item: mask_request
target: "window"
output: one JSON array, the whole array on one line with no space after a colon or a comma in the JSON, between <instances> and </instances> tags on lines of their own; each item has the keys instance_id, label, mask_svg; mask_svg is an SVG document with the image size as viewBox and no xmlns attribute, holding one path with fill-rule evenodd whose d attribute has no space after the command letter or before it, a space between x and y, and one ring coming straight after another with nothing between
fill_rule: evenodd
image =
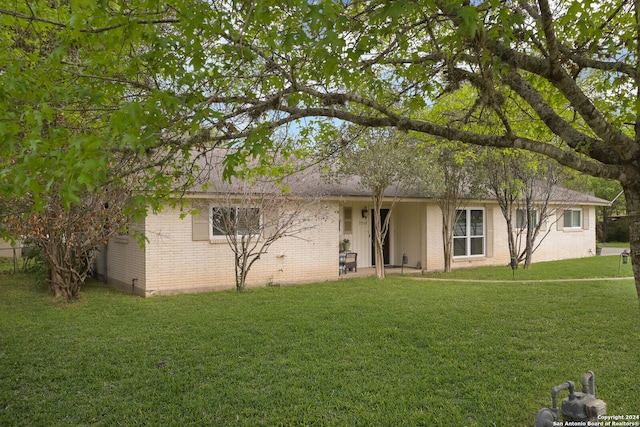
<instances>
[{"instance_id":1,"label":"window","mask_svg":"<svg viewBox=\"0 0 640 427\"><path fill-rule=\"evenodd\" d=\"M471 256L483 256L485 253L485 232L484 209L465 209L456 211L456 222L454 228L454 257Z\"/></svg>"},{"instance_id":2,"label":"window","mask_svg":"<svg viewBox=\"0 0 640 427\"><path fill-rule=\"evenodd\" d=\"M568 209L564 210L563 217L563 224L564 228L582 228L582 209Z\"/></svg>"},{"instance_id":3,"label":"window","mask_svg":"<svg viewBox=\"0 0 640 427\"><path fill-rule=\"evenodd\" d=\"M344 210L344 233L347 234L351 234L353 231L353 211L352 207L345 207Z\"/></svg>"},{"instance_id":4,"label":"window","mask_svg":"<svg viewBox=\"0 0 640 427\"><path fill-rule=\"evenodd\" d=\"M516 229L527 229L526 213L527 213L526 209L521 209L519 207L516 211ZM532 228L536 227L538 223L538 214L537 210L533 210L532 215Z\"/></svg>"},{"instance_id":5,"label":"window","mask_svg":"<svg viewBox=\"0 0 640 427\"><path fill-rule=\"evenodd\" d=\"M227 235L234 235L238 236L249 235L259 235L261 228L261 220L260 209L256 208L226 207L213 207L211 211L211 237L223 237Z\"/></svg>"}]
</instances>

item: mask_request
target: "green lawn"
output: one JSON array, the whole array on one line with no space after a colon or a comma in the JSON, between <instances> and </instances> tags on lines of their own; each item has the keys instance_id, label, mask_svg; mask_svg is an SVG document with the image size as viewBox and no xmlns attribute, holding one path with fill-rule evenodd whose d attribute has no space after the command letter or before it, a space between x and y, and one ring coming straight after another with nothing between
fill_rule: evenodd
<instances>
[{"instance_id":1,"label":"green lawn","mask_svg":"<svg viewBox=\"0 0 640 427\"><path fill-rule=\"evenodd\" d=\"M603 247L623 248L629 248L630 244L629 242L605 242L599 244Z\"/></svg>"},{"instance_id":2,"label":"green lawn","mask_svg":"<svg viewBox=\"0 0 640 427\"><path fill-rule=\"evenodd\" d=\"M12 257L4 256L0 256L0 273L5 272L13 272L15 268L16 271L20 269L22 265L20 260L14 267L14 262ZM5 255L7 254L2 254Z\"/></svg>"},{"instance_id":3,"label":"green lawn","mask_svg":"<svg viewBox=\"0 0 640 427\"><path fill-rule=\"evenodd\" d=\"M598 396L607 402L609 414L637 414L639 409L640 312L632 280L548 283L483 283L427 281L393 275L383 282L372 278L280 288L261 288L240 293L223 292L144 299L121 294L94 283L83 289L81 301L70 303L50 299L44 286L35 284L30 276L3 274L0 283L0 426L66 426L89 425L208 426L212 425L267 426L531 426L539 409L551 405L550 389L567 380L578 381L585 370L595 371ZM535 266L545 276L544 264Z\"/></svg>"},{"instance_id":4,"label":"green lawn","mask_svg":"<svg viewBox=\"0 0 640 427\"><path fill-rule=\"evenodd\" d=\"M620 256L592 256L568 261L558 261L538 263L533 263L530 269L526 270L521 267L514 272L509 266L454 269L451 273L425 273L423 277L472 280L514 280L519 281L569 279L582 278L608 278L633 277L631 264L623 264Z\"/></svg>"}]
</instances>

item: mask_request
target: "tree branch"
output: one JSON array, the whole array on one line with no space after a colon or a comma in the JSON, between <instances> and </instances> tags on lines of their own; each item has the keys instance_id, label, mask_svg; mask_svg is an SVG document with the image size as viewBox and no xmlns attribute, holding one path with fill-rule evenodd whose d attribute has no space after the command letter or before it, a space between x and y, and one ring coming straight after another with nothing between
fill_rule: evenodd
<instances>
[{"instance_id":1,"label":"tree branch","mask_svg":"<svg viewBox=\"0 0 640 427\"><path fill-rule=\"evenodd\" d=\"M517 72L511 70L504 79L508 86L513 90L527 102L534 110L549 129L557 135L573 149L578 151L583 150L587 151L596 159L605 163L616 163L620 161L620 155L609 146L601 141L579 132L572 127L566 120L559 116L534 87Z\"/></svg>"},{"instance_id":2,"label":"tree branch","mask_svg":"<svg viewBox=\"0 0 640 427\"><path fill-rule=\"evenodd\" d=\"M635 80L640 76L639 71L632 67L622 62L616 61L604 61L587 58L564 46L560 45L559 49L562 56L567 58L576 64L581 70L586 68L604 71L612 71L621 73Z\"/></svg>"},{"instance_id":3,"label":"tree branch","mask_svg":"<svg viewBox=\"0 0 640 427\"><path fill-rule=\"evenodd\" d=\"M578 153L562 149L544 142L533 140L515 135L485 135L438 125L430 122L412 119L392 112L385 108L381 108L376 111L389 112L389 115L373 116L366 116L362 114L329 107L314 107L304 108L281 106L279 109L297 117L313 117L311 116L334 118L364 126L373 127L394 127L406 131L414 131L450 140L458 141L481 146L492 146L502 148L521 148L553 158L564 165L591 175L611 179L624 180L629 177L628 172L619 166L604 164L596 160L588 158ZM345 95L347 99L359 99L359 96ZM373 104L368 100L367 105Z\"/></svg>"},{"instance_id":4,"label":"tree branch","mask_svg":"<svg viewBox=\"0 0 640 427\"><path fill-rule=\"evenodd\" d=\"M40 22L64 28L68 26L65 24L60 22L38 17L34 15L27 15L19 12L6 9L0 8L0 14L12 16L21 19L32 21Z\"/></svg>"},{"instance_id":5,"label":"tree branch","mask_svg":"<svg viewBox=\"0 0 640 427\"><path fill-rule=\"evenodd\" d=\"M553 24L553 16L547 0L538 0L540 15L540 20L547 44L548 54L548 64L551 71L553 73L557 72L560 67L560 53L558 47L558 43Z\"/></svg>"},{"instance_id":6,"label":"tree branch","mask_svg":"<svg viewBox=\"0 0 640 427\"><path fill-rule=\"evenodd\" d=\"M511 67L513 71L521 69L537 75L547 80L557 88L571 105L580 115L588 126L602 141L612 145L623 160L629 161L640 156L640 146L636 145L633 140L606 120L604 116L582 90L577 83L561 66L552 73L548 66L548 62L516 51L496 41L485 39L487 48Z\"/></svg>"},{"instance_id":7,"label":"tree branch","mask_svg":"<svg viewBox=\"0 0 640 427\"><path fill-rule=\"evenodd\" d=\"M161 19L143 19L131 21L127 23L121 23L99 28L90 28L80 29L80 32L84 33L95 34L100 33L119 28L131 23L142 25L150 24L177 23L181 21L177 18L163 18ZM11 16L21 19L31 21L40 22L56 26L62 28L68 28L68 24L61 22L39 17L35 15L29 15L19 12L11 10L0 8L0 14Z\"/></svg>"}]
</instances>

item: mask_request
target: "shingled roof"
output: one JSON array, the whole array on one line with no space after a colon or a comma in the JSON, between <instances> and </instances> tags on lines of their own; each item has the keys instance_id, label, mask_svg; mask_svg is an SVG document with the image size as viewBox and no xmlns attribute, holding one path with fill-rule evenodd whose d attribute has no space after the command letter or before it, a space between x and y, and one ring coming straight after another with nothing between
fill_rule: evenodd
<instances>
[{"instance_id":1,"label":"shingled roof","mask_svg":"<svg viewBox=\"0 0 640 427\"><path fill-rule=\"evenodd\" d=\"M371 191L367 188L360 184L360 177L356 175L335 177L330 177L326 172L330 165L298 160L290 173L278 179L278 183L271 181L271 188L275 188L279 185L288 188L293 195L315 196L327 198L371 198ZM194 194L216 194L232 192L246 184L242 179L236 178L226 181L222 179L223 161L229 150L221 149L215 149L205 155L200 155L197 162L199 172L197 182L189 193ZM609 206L610 202L587 193L581 192L558 186L554 190L551 197L551 202L565 202L570 201L574 204L584 204L600 206ZM415 190L402 190L396 186L391 186L385 190L385 197L391 198L398 197L405 199L434 199L431 195ZM488 201L497 199L490 191L483 199ZM264 185L256 188L266 188Z\"/></svg>"}]
</instances>

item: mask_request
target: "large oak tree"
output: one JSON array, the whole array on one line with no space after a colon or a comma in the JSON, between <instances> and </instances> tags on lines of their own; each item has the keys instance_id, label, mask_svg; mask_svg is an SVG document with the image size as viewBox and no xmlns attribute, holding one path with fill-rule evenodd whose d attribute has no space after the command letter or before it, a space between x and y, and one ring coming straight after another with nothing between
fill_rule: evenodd
<instances>
[{"instance_id":1,"label":"large oak tree","mask_svg":"<svg viewBox=\"0 0 640 427\"><path fill-rule=\"evenodd\" d=\"M49 116L62 104L50 101L54 95L66 95L64 105L78 105L67 98L86 99L95 111L102 107L102 97L84 95L78 88L88 86L90 94L120 90L121 102L108 104L118 121L107 121L118 131L109 142L134 148L183 143L205 128L204 141L230 141L243 147L226 161L229 168L242 161L243 153L259 157L269 148L272 130L295 123L300 138L321 136L337 120L373 127L391 127L484 146L520 148L551 157L566 166L589 175L619 181L625 191L637 290L640 297L640 38L640 3L625 1L477 1L326 1L217 1L77 2L60 12L47 6L56 2L30 2L13 10L0 9L3 36L30 27L63 34L66 48L52 50L45 59L22 55L23 68L4 60L17 49L3 38L1 61L2 143L32 147L40 145L40 107ZM468 112L482 109L500 124L479 130L458 124L427 121L418 112L438 102L442 93L455 92L468 83L475 88L465 107ZM48 74L52 66L58 74L49 88L26 89L28 80L35 81L38 67ZM21 106L7 102L21 93L29 98L28 114L20 114ZM527 135L520 134L513 123L525 116L529 122ZM537 128L541 135L553 132L561 143L535 138ZM17 118L23 119L23 129L11 124ZM17 160L24 154L16 148L11 156ZM167 135L180 135L180 140L167 141ZM517 115L505 103L519 106ZM327 120L305 121L313 116Z\"/></svg>"}]
</instances>

